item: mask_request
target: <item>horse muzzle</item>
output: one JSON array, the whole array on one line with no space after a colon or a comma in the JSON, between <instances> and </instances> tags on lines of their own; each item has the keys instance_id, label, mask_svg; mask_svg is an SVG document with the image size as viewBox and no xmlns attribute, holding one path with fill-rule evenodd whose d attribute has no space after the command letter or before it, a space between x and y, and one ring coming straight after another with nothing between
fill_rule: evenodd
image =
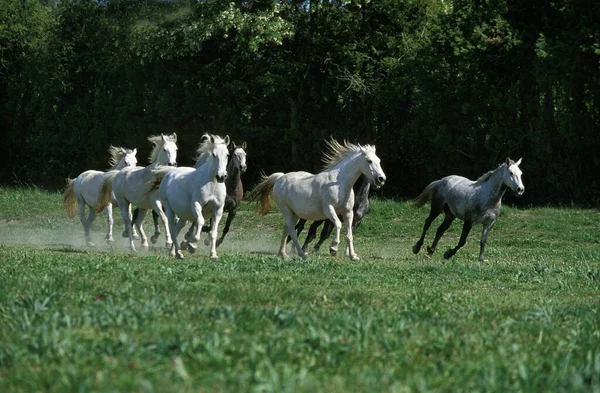
<instances>
[{"instance_id":1,"label":"horse muzzle","mask_svg":"<svg viewBox=\"0 0 600 393\"><path fill-rule=\"evenodd\" d=\"M379 189L380 188L385 184L386 178L382 176L379 177L373 181L373 185L375 189Z\"/></svg>"},{"instance_id":2,"label":"horse muzzle","mask_svg":"<svg viewBox=\"0 0 600 393\"><path fill-rule=\"evenodd\" d=\"M175 162L171 163L166 164L171 167L177 167L177 163Z\"/></svg>"},{"instance_id":3,"label":"horse muzzle","mask_svg":"<svg viewBox=\"0 0 600 393\"><path fill-rule=\"evenodd\" d=\"M522 196L524 192L524 187L518 187L515 191L518 196Z\"/></svg>"},{"instance_id":4,"label":"horse muzzle","mask_svg":"<svg viewBox=\"0 0 600 393\"><path fill-rule=\"evenodd\" d=\"M227 174L223 175L217 175L216 178L217 182L222 183L227 179Z\"/></svg>"}]
</instances>

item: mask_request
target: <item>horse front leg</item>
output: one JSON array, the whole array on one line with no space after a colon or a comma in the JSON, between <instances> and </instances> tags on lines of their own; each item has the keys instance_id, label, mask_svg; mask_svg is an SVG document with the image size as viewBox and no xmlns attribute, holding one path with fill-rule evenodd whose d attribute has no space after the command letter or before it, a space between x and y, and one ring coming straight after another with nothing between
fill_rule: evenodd
<instances>
[{"instance_id":1,"label":"horse front leg","mask_svg":"<svg viewBox=\"0 0 600 393\"><path fill-rule=\"evenodd\" d=\"M155 210L153 210L152 215L155 233L151 236L150 240L152 244L156 244L161 233L160 228L159 221L159 217L163 223L166 231L168 227L168 224L166 220L166 215L162 214L163 215L159 215ZM167 243L167 247L171 247L168 241ZM162 204L160 210L162 211Z\"/></svg>"},{"instance_id":2,"label":"horse front leg","mask_svg":"<svg viewBox=\"0 0 600 393\"><path fill-rule=\"evenodd\" d=\"M217 241L216 246L219 247L219 246L223 241L226 235L229 231L230 229L231 223L235 217L236 216L237 208L228 211L228 214L224 229L222 233L220 238Z\"/></svg>"},{"instance_id":3,"label":"horse front leg","mask_svg":"<svg viewBox=\"0 0 600 393\"><path fill-rule=\"evenodd\" d=\"M493 221L487 225L484 226L480 243L480 252L478 260L481 262L487 262L487 259L484 258L484 252L488 234L489 230L494 226L495 221Z\"/></svg>"},{"instance_id":4,"label":"horse front leg","mask_svg":"<svg viewBox=\"0 0 600 393\"><path fill-rule=\"evenodd\" d=\"M163 206L161 201L157 199L152 203L153 209L153 217L155 228L155 234L151 237L152 244L156 243L156 239L152 240L156 236L160 235L160 231L158 223L158 216L161 220L165 228L166 248L170 248L172 245L172 239L171 232L169 228L168 221L166 214L164 213Z\"/></svg>"},{"instance_id":5,"label":"horse front leg","mask_svg":"<svg viewBox=\"0 0 600 393\"><path fill-rule=\"evenodd\" d=\"M165 214L169 227L171 233L173 233L172 242L171 248L169 254L170 257L175 257L178 259L183 259L183 256L180 250L180 246L178 240L177 241L178 230L177 228L183 220L177 220L175 215L173 211L168 203L165 204Z\"/></svg>"},{"instance_id":6,"label":"horse front leg","mask_svg":"<svg viewBox=\"0 0 600 393\"><path fill-rule=\"evenodd\" d=\"M210 259L217 259L218 257L216 250L217 244L218 226L223 214L223 206L213 211L211 217L210 230L209 234L210 240ZM227 218L231 217L231 212Z\"/></svg>"},{"instance_id":7,"label":"horse front leg","mask_svg":"<svg viewBox=\"0 0 600 393\"><path fill-rule=\"evenodd\" d=\"M129 202L125 200L118 201L118 205L121 211L122 217L124 221L130 245L130 250L133 252L137 252L133 240L133 228L132 221L131 206Z\"/></svg>"},{"instance_id":8,"label":"horse front leg","mask_svg":"<svg viewBox=\"0 0 600 393\"><path fill-rule=\"evenodd\" d=\"M320 220L312 223L310 227L306 238L304 243L302 247L302 249L306 252L307 248L311 241L313 241L316 237L316 233L320 225L327 220ZM315 252L319 250L317 248L317 250Z\"/></svg>"},{"instance_id":9,"label":"horse front leg","mask_svg":"<svg viewBox=\"0 0 600 393\"><path fill-rule=\"evenodd\" d=\"M330 248L330 256L336 256L337 254L340 241L340 233L342 224L340 220L337 215L333 206L329 205L326 210L325 213L331 222L333 222L336 230L336 233L334 238L332 241Z\"/></svg>"},{"instance_id":10,"label":"horse front leg","mask_svg":"<svg viewBox=\"0 0 600 393\"><path fill-rule=\"evenodd\" d=\"M344 220L344 224L346 228L347 250L348 255L351 261L358 261L360 260L359 256L355 252L353 242L352 224L353 218L353 210L350 210L343 215Z\"/></svg>"},{"instance_id":11,"label":"horse front leg","mask_svg":"<svg viewBox=\"0 0 600 393\"><path fill-rule=\"evenodd\" d=\"M322 229L318 240L313 249L313 253L318 253L323 243L331 236L331 232L333 231L334 225L330 220L324 220L323 228Z\"/></svg>"},{"instance_id":12,"label":"horse front leg","mask_svg":"<svg viewBox=\"0 0 600 393\"><path fill-rule=\"evenodd\" d=\"M149 247L148 239L143 228L143 221L148 211L149 210L143 209L139 209L139 212L137 217L134 221L135 229L136 227L138 231L140 236L141 242L141 246L145 248ZM132 226L132 234L134 233L134 229Z\"/></svg>"},{"instance_id":13,"label":"horse front leg","mask_svg":"<svg viewBox=\"0 0 600 393\"><path fill-rule=\"evenodd\" d=\"M462 232L459 241L458 245L455 248L447 250L444 254L444 258L446 259L450 259L461 247L463 247L466 242L466 239L472 227L472 223L469 221L465 221L463 225Z\"/></svg>"}]
</instances>

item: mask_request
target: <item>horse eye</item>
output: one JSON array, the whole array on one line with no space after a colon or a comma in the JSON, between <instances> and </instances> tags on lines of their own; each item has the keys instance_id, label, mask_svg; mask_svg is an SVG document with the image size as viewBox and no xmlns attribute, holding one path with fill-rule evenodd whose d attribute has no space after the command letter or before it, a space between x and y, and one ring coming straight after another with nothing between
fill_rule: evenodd
<instances>
[{"instance_id":1,"label":"horse eye","mask_svg":"<svg viewBox=\"0 0 600 393\"><path fill-rule=\"evenodd\" d=\"M370 159L369 159L366 161L370 164L372 164L372 160Z\"/></svg>"}]
</instances>

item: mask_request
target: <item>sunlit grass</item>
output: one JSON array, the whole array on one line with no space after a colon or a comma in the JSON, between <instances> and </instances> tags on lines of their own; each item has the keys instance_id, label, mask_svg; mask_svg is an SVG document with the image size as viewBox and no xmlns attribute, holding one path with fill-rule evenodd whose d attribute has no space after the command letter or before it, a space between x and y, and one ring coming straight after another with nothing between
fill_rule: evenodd
<instances>
[{"instance_id":1,"label":"sunlit grass","mask_svg":"<svg viewBox=\"0 0 600 393\"><path fill-rule=\"evenodd\" d=\"M326 249L304 261L294 256L284 262L276 257L282 230L282 215L255 216L249 203L242 207L216 261L209 260L206 247L180 261L170 259L161 247L129 256L125 240L118 239L114 249L104 246L94 249L83 248L83 232L78 219L68 219L61 208L59 195L34 189L0 190L0 391L112 391L163 392L234 391L296 392L529 391L586 392L600 389L600 273L599 212L591 210L541 208L505 208L488 239L487 263L477 262L480 230L473 231L465 247L450 261L443 260L442 251L457 244L461 224L457 221L440 242L439 251L430 260L413 254L410 248L419 234L428 209L413 209L405 202L376 200L354 239L361 261L355 264L342 256L331 258ZM94 235L100 245L105 229L104 216L96 219ZM115 235L123 229L116 211Z\"/></svg>"}]
</instances>

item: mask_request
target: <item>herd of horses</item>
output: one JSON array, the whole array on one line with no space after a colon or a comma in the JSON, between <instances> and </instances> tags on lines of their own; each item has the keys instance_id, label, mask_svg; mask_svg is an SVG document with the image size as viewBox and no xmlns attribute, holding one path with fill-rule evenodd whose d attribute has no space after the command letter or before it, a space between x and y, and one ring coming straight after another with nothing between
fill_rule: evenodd
<instances>
[{"instance_id":1,"label":"herd of horses","mask_svg":"<svg viewBox=\"0 0 600 393\"><path fill-rule=\"evenodd\" d=\"M149 136L153 149L146 167L137 166L136 149L109 147L111 169L105 172L89 170L68 181L63 196L63 205L69 217L74 217L78 211L88 246L94 246L91 237L91 226L97 215L106 212L108 228L105 241L114 243L112 207L119 206L126 228L122 235L128 238L130 250L136 251L134 241L141 240L142 247L149 247L148 240L141 224L149 209L153 214L155 231L150 240L155 244L160 234L159 218L165 229L166 245L172 257L183 258L182 250L195 253L202 231L209 234L204 243L210 247L210 258L217 258L216 248L222 243L244 195L241 176L246 170L246 144L236 145L229 138L206 134L201 137L194 167L177 166L177 135ZM265 175L249 194L249 199L257 202L257 211L263 215L271 211L271 200L275 201L284 218L284 228L278 255L285 259L287 243L291 240L299 256L306 260L308 244L315 238L319 226L323 225L320 238L314 249L315 253L335 228L335 233L329 249L331 255L337 255L343 221L346 241L345 253L353 262L360 259L354 248L353 233L369 210L368 194L371 188L380 188L387 182L375 146L326 140L327 150L323 157L324 169L316 174L302 171ZM444 257L449 260L464 244L473 225L483 224L479 260L483 262L487 236L500 212L502 197L508 188L522 196L524 189L520 167L521 159L515 161L509 159L474 181L453 175L431 182L413 202L413 206L419 207L430 201L431 207L420 237L411 249L415 254L419 253L430 225L443 212L444 220L437 230L432 244L426 248L428 257L433 254L441 237L457 217L464 222L458 246L444 252ZM298 236L307 221L313 221L304 245L300 246ZM221 237L217 238L218 226L224 211L229 213ZM192 224L180 243L177 236L188 221Z\"/></svg>"}]
</instances>

